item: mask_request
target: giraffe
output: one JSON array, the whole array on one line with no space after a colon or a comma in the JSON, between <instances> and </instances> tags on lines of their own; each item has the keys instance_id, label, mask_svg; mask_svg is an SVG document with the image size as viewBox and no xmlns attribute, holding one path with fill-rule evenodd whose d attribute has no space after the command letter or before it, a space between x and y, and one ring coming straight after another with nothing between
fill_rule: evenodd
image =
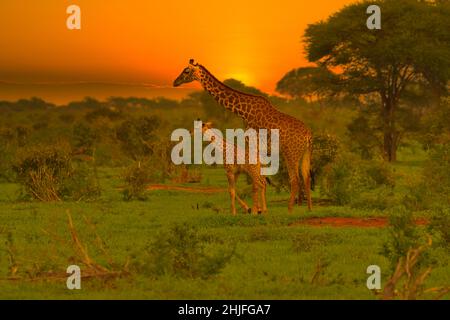
<instances>
[{"instance_id":1,"label":"giraffe","mask_svg":"<svg viewBox=\"0 0 450 320\"><path fill-rule=\"evenodd\" d=\"M211 122L202 123L202 132L204 137L212 142L217 148L222 150L224 167L228 182L228 188L231 200L231 213L236 216L236 210L235 201L237 201L246 212L254 214L267 212L266 197L266 181L265 177L261 175L261 165L259 161L255 164L250 164L248 150L233 144L214 134ZM252 186L253 204L251 209L237 194L236 189L236 185L238 178L241 173L246 173L252 179ZM234 154L235 159L235 163L231 164L226 163L226 154ZM245 160L245 163L241 164L237 164L236 160L241 154Z\"/></svg>"},{"instance_id":2,"label":"giraffe","mask_svg":"<svg viewBox=\"0 0 450 320\"><path fill-rule=\"evenodd\" d=\"M308 209L312 210L312 205L310 187L311 182L310 171L312 151L312 135L310 129L301 121L291 116L278 111L265 97L243 93L233 89L222 83L203 66L191 59L188 65L175 80L173 84L176 87L188 82L198 81L207 92L221 105L227 109L240 116L246 123L248 127L255 129L279 129L280 152L286 164L289 176L290 184L290 196L288 205L288 209L291 214L295 200L296 195L298 195L298 203L300 206L303 198L303 191L305 191L307 200ZM303 179L303 189L300 184L299 167L301 161L301 172Z\"/></svg>"}]
</instances>

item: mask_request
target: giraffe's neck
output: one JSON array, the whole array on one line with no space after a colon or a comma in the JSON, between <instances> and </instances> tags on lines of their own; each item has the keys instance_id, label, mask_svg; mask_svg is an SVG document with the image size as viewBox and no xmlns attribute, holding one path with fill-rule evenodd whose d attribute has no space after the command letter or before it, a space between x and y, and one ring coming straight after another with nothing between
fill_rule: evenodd
<instances>
[{"instance_id":1,"label":"giraffe's neck","mask_svg":"<svg viewBox=\"0 0 450 320\"><path fill-rule=\"evenodd\" d=\"M213 144L222 151L223 158L224 164L227 160L226 161L227 154L233 154L236 159L239 157L245 157L245 149L241 148L237 145L228 141L223 137L219 136L215 136L214 139Z\"/></svg>"},{"instance_id":2,"label":"giraffe's neck","mask_svg":"<svg viewBox=\"0 0 450 320\"><path fill-rule=\"evenodd\" d=\"M199 81L205 90L214 97L216 101L227 109L240 116L248 123L253 122L254 116L260 108L264 108L264 104L256 103L256 100L263 99L262 97L255 96L242 93L227 86L214 77L204 66L200 66L200 77Z\"/></svg>"}]
</instances>

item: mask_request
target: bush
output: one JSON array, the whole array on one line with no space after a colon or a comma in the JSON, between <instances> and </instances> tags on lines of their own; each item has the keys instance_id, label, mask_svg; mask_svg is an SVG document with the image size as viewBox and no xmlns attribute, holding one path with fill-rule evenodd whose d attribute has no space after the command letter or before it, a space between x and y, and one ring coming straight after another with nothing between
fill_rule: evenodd
<instances>
[{"instance_id":1,"label":"bush","mask_svg":"<svg viewBox=\"0 0 450 320\"><path fill-rule=\"evenodd\" d=\"M389 219L390 224L389 231L389 238L384 243L381 252L389 261L392 274L385 285L382 294L384 299L391 299L395 298L406 299L424 299L425 294L436 294L430 299L438 299L443 297L448 291L448 285L426 289L425 282L435 266L448 266L449 235L450 225L450 216L448 210L440 211L432 218L431 223L426 229L416 227L412 212L403 206L399 206L391 211Z\"/></svg>"},{"instance_id":2,"label":"bush","mask_svg":"<svg viewBox=\"0 0 450 320\"><path fill-rule=\"evenodd\" d=\"M360 160L357 156L350 154L342 154L336 162L326 169L320 181L320 189L321 193L328 197L335 203L339 205L344 205L349 204L358 207L373 207L383 209L391 205L393 194L392 189L395 185L395 178L393 173L386 163L379 161Z\"/></svg>"},{"instance_id":3,"label":"bush","mask_svg":"<svg viewBox=\"0 0 450 320\"><path fill-rule=\"evenodd\" d=\"M439 208L432 217L429 227L429 231L435 235L437 239L436 243L440 246L445 248L450 252L450 208Z\"/></svg>"},{"instance_id":4,"label":"bush","mask_svg":"<svg viewBox=\"0 0 450 320\"><path fill-rule=\"evenodd\" d=\"M124 200L129 201L134 199L141 200L146 200L147 198L145 192L147 187L151 182L155 180L155 173L153 168L151 168L148 162L142 162L138 161L133 164L127 168L124 172L122 176L125 181L126 185L123 191L123 196Z\"/></svg>"},{"instance_id":5,"label":"bush","mask_svg":"<svg viewBox=\"0 0 450 320\"><path fill-rule=\"evenodd\" d=\"M151 116L149 117L141 117L134 119L126 120L116 128L116 137L119 142L124 153L134 160L141 160L152 155L159 142L155 131L160 127L161 121L159 117L155 116Z\"/></svg>"},{"instance_id":6,"label":"bush","mask_svg":"<svg viewBox=\"0 0 450 320\"><path fill-rule=\"evenodd\" d=\"M440 208L448 208L450 205L450 144L444 144L442 145L437 145L430 151L430 155L424 166L421 177L419 181L409 186L408 192L403 199L403 203L411 210L420 210Z\"/></svg>"},{"instance_id":7,"label":"bush","mask_svg":"<svg viewBox=\"0 0 450 320\"><path fill-rule=\"evenodd\" d=\"M168 231L160 233L146 251L148 257L147 261L142 262L141 258L136 266L140 272L144 272L151 276L158 277L164 275L169 275L186 278L199 278L206 279L219 273L233 257L235 252L235 248L219 250L212 254L210 249L206 247L207 237L200 235L195 228L184 225L177 224Z\"/></svg>"},{"instance_id":8,"label":"bush","mask_svg":"<svg viewBox=\"0 0 450 320\"><path fill-rule=\"evenodd\" d=\"M95 167L93 168L85 162L81 161L73 161L74 169L69 179L66 179L63 184L61 190L61 194L64 199L79 201L89 201L96 200L101 194L101 189L98 180Z\"/></svg>"},{"instance_id":9,"label":"bush","mask_svg":"<svg viewBox=\"0 0 450 320\"><path fill-rule=\"evenodd\" d=\"M318 134L313 136L313 149L311 167L311 171L312 181L311 188L314 189L316 182L320 180L326 168L334 162L337 156L339 148L339 142L336 137L328 134ZM289 190L290 186L287 168L282 158L280 160L279 171L276 176L270 178L276 187L276 188L279 193L282 189ZM303 183L303 179L299 171L301 183Z\"/></svg>"},{"instance_id":10,"label":"bush","mask_svg":"<svg viewBox=\"0 0 450 320\"><path fill-rule=\"evenodd\" d=\"M94 129L88 125L82 122L78 122L73 127L73 142L74 146L78 149L78 152L84 154L92 156L95 144L98 138L96 133Z\"/></svg>"},{"instance_id":11,"label":"bush","mask_svg":"<svg viewBox=\"0 0 450 320\"><path fill-rule=\"evenodd\" d=\"M392 271L396 266L399 259L407 254L408 250L419 245L419 236L413 217L412 212L401 206L391 210L389 217L389 239L383 245L381 253L389 260Z\"/></svg>"},{"instance_id":12,"label":"bush","mask_svg":"<svg viewBox=\"0 0 450 320\"><path fill-rule=\"evenodd\" d=\"M91 198L97 196L100 192L94 176L89 169L73 162L71 149L68 143L59 143L52 145L39 145L31 147L19 149L16 156L16 161L13 167L18 182L23 186L25 194L35 199L42 201L56 201L64 199L79 200L83 198Z\"/></svg>"},{"instance_id":13,"label":"bush","mask_svg":"<svg viewBox=\"0 0 450 320\"><path fill-rule=\"evenodd\" d=\"M425 186L431 194L430 196L438 199L440 201L447 199L446 204L450 206L450 201L449 197L450 193L450 143L436 146L431 152L430 157L425 166L423 174L424 182Z\"/></svg>"},{"instance_id":14,"label":"bush","mask_svg":"<svg viewBox=\"0 0 450 320\"><path fill-rule=\"evenodd\" d=\"M313 146L313 153L311 166L315 177L320 177L324 169L335 161L338 154L339 147L339 143L338 139L334 136L327 134L314 135Z\"/></svg>"},{"instance_id":15,"label":"bush","mask_svg":"<svg viewBox=\"0 0 450 320\"><path fill-rule=\"evenodd\" d=\"M380 140L381 138L377 128L379 127L379 115L375 113L377 109L369 107L360 109L357 116L347 127L348 133L350 140L350 150L360 155L364 159L369 160L374 158L376 154L380 152L381 148Z\"/></svg>"},{"instance_id":16,"label":"bush","mask_svg":"<svg viewBox=\"0 0 450 320\"><path fill-rule=\"evenodd\" d=\"M0 132L0 180L3 180L9 182L13 181L14 177L14 173L12 169L12 165L14 158L15 150L17 146L13 141L15 137L13 130L9 129L1 129Z\"/></svg>"}]
</instances>

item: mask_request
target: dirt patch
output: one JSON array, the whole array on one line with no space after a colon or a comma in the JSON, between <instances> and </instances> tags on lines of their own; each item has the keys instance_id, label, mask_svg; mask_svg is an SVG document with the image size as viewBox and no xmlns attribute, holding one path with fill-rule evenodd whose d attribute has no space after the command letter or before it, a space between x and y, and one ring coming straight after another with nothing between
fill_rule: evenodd
<instances>
[{"instance_id":1,"label":"dirt patch","mask_svg":"<svg viewBox=\"0 0 450 320\"><path fill-rule=\"evenodd\" d=\"M388 224L388 218L384 217L364 218L335 217L325 217L323 218L309 218L294 222L289 225L308 225L320 227L330 226L333 227L358 227L362 228L367 227L373 227L377 228L386 227ZM416 219L415 221L416 225L425 225L429 222L425 219Z\"/></svg>"},{"instance_id":2,"label":"dirt patch","mask_svg":"<svg viewBox=\"0 0 450 320\"><path fill-rule=\"evenodd\" d=\"M168 190L181 191L195 193L203 193L207 194L216 193L226 192L228 190L223 188L205 187L196 187L180 186L168 185L158 184L154 184L147 187L147 190Z\"/></svg>"}]
</instances>

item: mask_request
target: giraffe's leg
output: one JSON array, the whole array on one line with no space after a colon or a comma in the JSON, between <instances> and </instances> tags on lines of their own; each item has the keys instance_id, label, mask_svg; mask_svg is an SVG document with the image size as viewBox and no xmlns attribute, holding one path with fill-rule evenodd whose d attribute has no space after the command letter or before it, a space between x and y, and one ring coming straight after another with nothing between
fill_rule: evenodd
<instances>
[{"instance_id":1,"label":"giraffe's leg","mask_svg":"<svg viewBox=\"0 0 450 320\"><path fill-rule=\"evenodd\" d=\"M247 172L252 181L252 191L253 201L252 212L253 214L260 213L263 211L265 205L266 204L262 203L263 199L262 194L261 194L263 186L262 182L261 181L265 178L261 176L260 171L260 166L258 165L247 166Z\"/></svg>"},{"instance_id":2,"label":"giraffe's leg","mask_svg":"<svg viewBox=\"0 0 450 320\"><path fill-rule=\"evenodd\" d=\"M304 189L306 193L307 202L308 208L308 210L312 210L311 189L311 154L310 150L306 150L305 154L303 155L301 168L304 184Z\"/></svg>"},{"instance_id":3,"label":"giraffe's leg","mask_svg":"<svg viewBox=\"0 0 450 320\"><path fill-rule=\"evenodd\" d=\"M253 181L252 188L252 198L253 202L252 207L252 214L256 215L259 211L259 188L257 183L254 179Z\"/></svg>"},{"instance_id":4,"label":"giraffe's leg","mask_svg":"<svg viewBox=\"0 0 450 320\"><path fill-rule=\"evenodd\" d=\"M289 213L291 213L295 202L295 198L299 191L299 180L298 163L294 161L287 161L288 168L288 172L290 183L290 197L289 201L288 208Z\"/></svg>"},{"instance_id":5,"label":"giraffe's leg","mask_svg":"<svg viewBox=\"0 0 450 320\"><path fill-rule=\"evenodd\" d=\"M266 194L266 189L267 183L266 185L265 177L263 176L261 176L261 184L260 193L261 197L262 213L266 213L267 211Z\"/></svg>"},{"instance_id":6,"label":"giraffe's leg","mask_svg":"<svg viewBox=\"0 0 450 320\"><path fill-rule=\"evenodd\" d=\"M241 199L238 194L236 194L236 198L240 205L244 210L247 213L251 213L251 209L244 200Z\"/></svg>"},{"instance_id":7,"label":"giraffe's leg","mask_svg":"<svg viewBox=\"0 0 450 320\"><path fill-rule=\"evenodd\" d=\"M230 171L227 170L228 187L230 196L231 204L231 213L234 215L236 215L235 201L236 197L235 178L234 173Z\"/></svg>"},{"instance_id":8,"label":"giraffe's leg","mask_svg":"<svg viewBox=\"0 0 450 320\"><path fill-rule=\"evenodd\" d=\"M301 207L303 199L304 195L303 188L303 184L300 180L299 178L299 187L297 203L299 207L300 205Z\"/></svg>"},{"instance_id":9,"label":"giraffe's leg","mask_svg":"<svg viewBox=\"0 0 450 320\"><path fill-rule=\"evenodd\" d=\"M251 211L250 207L247 204L243 199L241 199L237 193L236 191L235 196L236 198L241 207L243 208L246 213L250 213ZM236 185L239 176L239 172L235 172L237 173L234 173L234 179Z\"/></svg>"}]
</instances>

